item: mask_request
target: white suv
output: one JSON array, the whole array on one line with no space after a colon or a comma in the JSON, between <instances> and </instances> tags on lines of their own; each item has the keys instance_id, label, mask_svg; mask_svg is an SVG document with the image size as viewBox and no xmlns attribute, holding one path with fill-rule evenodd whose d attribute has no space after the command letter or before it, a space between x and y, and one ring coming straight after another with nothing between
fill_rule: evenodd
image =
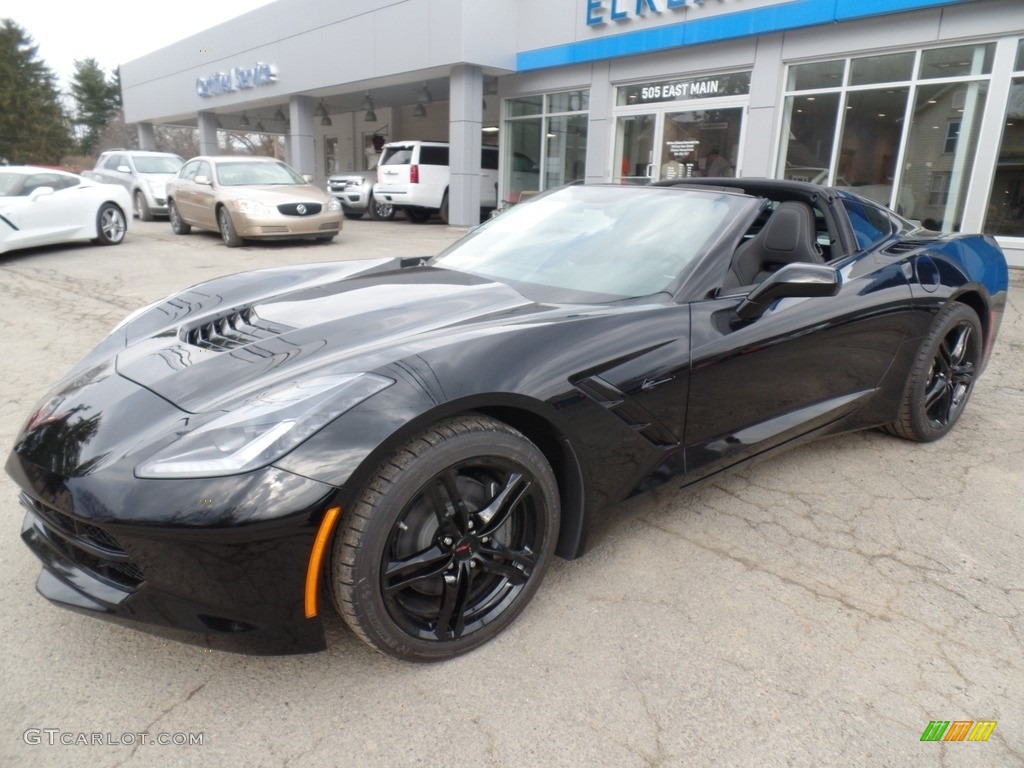
<instances>
[{"instance_id":1,"label":"white suv","mask_svg":"<svg viewBox=\"0 0 1024 768\"><path fill-rule=\"evenodd\" d=\"M438 213L444 222L448 223L449 161L449 144L442 142L414 141L400 141L386 144L377 169L377 182L373 190L373 198L393 204L396 209L402 209L410 221L419 223L428 220L433 213ZM498 147L484 145L482 149L481 168L481 207L491 209L497 207L498 165Z\"/></svg>"}]
</instances>

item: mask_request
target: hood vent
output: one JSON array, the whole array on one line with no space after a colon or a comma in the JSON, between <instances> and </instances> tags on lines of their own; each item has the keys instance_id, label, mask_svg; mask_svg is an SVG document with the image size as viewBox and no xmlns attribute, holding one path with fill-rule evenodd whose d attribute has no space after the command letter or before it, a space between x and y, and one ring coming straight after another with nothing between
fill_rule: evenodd
<instances>
[{"instance_id":1,"label":"hood vent","mask_svg":"<svg viewBox=\"0 0 1024 768\"><path fill-rule=\"evenodd\" d=\"M181 339L189 344L213 351L227 351L276 336L293 329L283 325L262 320L251 306L241 310L191 328L183 329Z\"/></svg>"}]
</instances>

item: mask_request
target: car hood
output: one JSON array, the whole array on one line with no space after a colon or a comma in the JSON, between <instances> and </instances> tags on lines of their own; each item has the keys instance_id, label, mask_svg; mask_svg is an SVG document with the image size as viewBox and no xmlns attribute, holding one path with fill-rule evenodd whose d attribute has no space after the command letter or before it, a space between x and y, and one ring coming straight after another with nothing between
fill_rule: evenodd
<instances>
[{"instance_id":1,"label":"car hood","mask_svg":"<svg viewBox=\"0 0 1024 768\"><path fill-rule=\"evenodd\" d=\"M308 201L312 200L321 202L326 204L328 197L325 192L312 185L306 184L294 185L270 185L222 186L217 188L217 196L222 199L233 199L246 198L255 199L267 205L272 206L290 202Z\"/></svg>"},{"instance_id":2,"label":"car hood","mask_svg":"<svg viewBox=\"0 0 1024 768\"><path fill-rule=\"evenodd\" d=\"M537 315L554 308L534 303L506 285L466 274L429 267L376 269L310 285L301 285L205 312L200 287L178 297L177 302L198 308L141 338L130 339L127 347L117 355L117 372L186 411L196 413L226 410L259 389L317 371L368 372L428 348L457 343L468 336L504 332L511 325L535 320Z\"/></svg>"}]
</instances>

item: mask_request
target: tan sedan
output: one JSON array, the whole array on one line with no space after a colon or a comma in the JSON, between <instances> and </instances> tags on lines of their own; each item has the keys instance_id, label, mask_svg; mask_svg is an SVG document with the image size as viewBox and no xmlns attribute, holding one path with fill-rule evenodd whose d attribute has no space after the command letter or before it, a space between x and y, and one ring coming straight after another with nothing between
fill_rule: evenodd
<instances>
[{"instance_id":1,"label":"tan sedan","mask_svg":"<svg viewBox=\"0 0 1024 768\"><path fill-rule=\"evenodd\" d=\"M219 232L226 246L237 247L246 239L279 239L302 238L329 241L337 235L342 225L342 211L339 201L308 182L282 161L265 157L231 156L203 156L190 159L167 185L168 211L173 231L177 234L188 234L193 226Z\"/></svg>"}]
</instances>

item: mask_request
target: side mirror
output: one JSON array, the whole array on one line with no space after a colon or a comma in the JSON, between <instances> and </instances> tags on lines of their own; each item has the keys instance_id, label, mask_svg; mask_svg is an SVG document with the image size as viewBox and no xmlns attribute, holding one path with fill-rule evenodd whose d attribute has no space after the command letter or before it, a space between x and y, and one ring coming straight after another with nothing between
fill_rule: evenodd
<instances>
[{"instance_id":1,"label":"side mirror","mask_svg":"<svg viewBox=\"0 0 1024 768\"><path fill-rule=\"evenodd\" d=\"M212 182L210 178L204 175L198 175L193 178L193 182L200 185L212 186Z\"/></svg>"},{"instance_id":2,"label":"side mirror","mask_svg":"<svg viewBox=\"0 0 1024 768\"><path fill-rule=\"evenodd\" d=\"M784 266L757 286L737 308L737 315L744 320L754 320L762 316L775 301L781 298L802 298L834 296L838 293L841 283L841 278L837 270L825 265L805 263L793 263Z\"/></svg>"},{"instance_id":3,"label":"side mirror","mask_svg":"<svg viewBox=\"0 0 1024 768\"><path fill-rule=\"evenodd\" d=\"M29 197L30 200L35 200L41 197L52 195L54 192L54 188L47 186L42 186L34 189L30 192Z\"/></svg>"},{"instance_id":4,"label":"side mirror","mask_svg":"<svg viewBox=\"0 0 1024 768\"><path fill-rule=\"evenodd\" d=\"M120 165L116 167L117 172L124 173L131 173L131 169L126 165Z\"/></svg>"},{"instance_id":5,"label":"side mirror","mask_svg":"<svg viewBox=\"0 0 1024 768\"><path fill-rule=\"evenodd\" d=\"M309 174L303 174L302 177L306 183L312 184L314 182L315 178L313 175Z\"/></svg>"}]
</instances>

